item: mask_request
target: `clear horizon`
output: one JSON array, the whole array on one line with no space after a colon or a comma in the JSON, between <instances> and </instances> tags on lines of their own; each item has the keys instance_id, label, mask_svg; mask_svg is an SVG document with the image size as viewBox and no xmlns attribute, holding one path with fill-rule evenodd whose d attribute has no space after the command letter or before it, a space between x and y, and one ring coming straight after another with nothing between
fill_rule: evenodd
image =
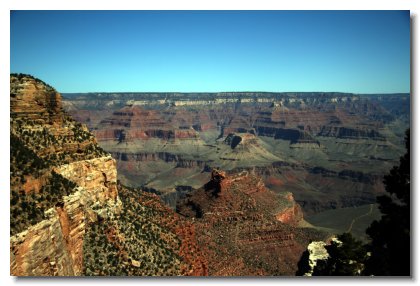
<instances>
[{"instance_id":1,"label":"clear horizon","mask_svg":"<svg viewBox=\"0 0 420 286\"><path fill-rule=\"evenodd\" d=\"M410 93L410 11L11 11L11 43L10 72L31 74L56 88L60 93L119 92L244 92L239 89L251 92L337 92L361 94Z\"/></svg>"}]
</instances>

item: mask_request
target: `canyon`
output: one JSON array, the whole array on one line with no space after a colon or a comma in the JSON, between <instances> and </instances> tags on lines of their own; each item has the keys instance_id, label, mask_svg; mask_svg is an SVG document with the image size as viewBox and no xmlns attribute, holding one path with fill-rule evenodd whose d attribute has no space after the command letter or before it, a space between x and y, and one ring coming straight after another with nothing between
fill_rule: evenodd
<instances>
[{"instance_id":1,"label":"canyon","mask_svg":"<svg viewBox=\"0 0 420 286\"><path fill-rule=\"evenodd\" d=\"M238 92L216 93L108 93L64 94L63 107L78 121L84 123L95 136L99 145L117 160L118 180L127 186L146 189L160 196L174 210L178 201L207 183L210 172L214 168L223 170L230 174L235 174L245 171L261 177L265 185L276 193L290 192L302 210L303 217L308 220L325 212L335 219L333 210L363 207L375 203L376 196L383 192L383 177L398 161L404 150L403 142L404 132L410 125L410 94L362 94L310 92L300 93ZM337 228L328 231L338 232Z\"/></svg>"},{"instance_id":2,"label":"canyon","mask_svg":"<svg viewBox=\"0 0 420 286\"><path fill-rule=\"evenodd\" d=\"M106 119L97 121L105 126L117 125L122 131L118 133L112 128L96 129L74 120L63 108L62 96L52 87L40 80L26 74L12 74L10 78L10 143L10 275L16 276L207 276L294 275L301 252L314 240L327 240L331 233L313 228L305 220L301 206L295 200L293 193L285 190L275 192L266 187L262 174L267 171L264 164L273 160L273 156L268 157L259 144L264 144L256 134L239 132L230 133L213 147L235 165L226 171L213 167L209 160L184 156L195 143L198 150L205 150L207 144L193 129L179 128L173 131L160 117L160 112L140 110L127 107L115 112L114 116L129 117L140 114L141 120L136 123L139 128L128 129L127 122ZM174 165L171 176L181 169L177 176L189 183L192 177L183 177L190 171L197 185L176 185L175 192L165 193L148 185L134 186L124 185L124 169L119 166L120 162L133 163L152 169L148 164L160 161L164 164ZM171 142L180 149L179 153L163 151L138 153L118 150L106 151L104 140L130 148L131 140L144 142L144 146L160 148L159 141ZM254 153L259 155L261 169L251 169L245 164L235 164L242 158L253 158ZM154 128L142 129L144 116ZM271 167L275 173L277 166L291 166L285 163L272 163ZM178 113L178 121L187 117Z\"/></svg>"}]
</instances>

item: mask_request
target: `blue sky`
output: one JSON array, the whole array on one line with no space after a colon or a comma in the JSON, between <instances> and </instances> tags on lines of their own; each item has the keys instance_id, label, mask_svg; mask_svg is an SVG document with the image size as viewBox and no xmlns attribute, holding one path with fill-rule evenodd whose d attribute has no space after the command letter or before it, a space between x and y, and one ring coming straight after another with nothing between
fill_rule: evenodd
<instances>
[{"instance_id":1,"label":"blue sky","mask_svg":"<svg viewBox=\"0 0 420 286\"><path fill-rule=\"evenodd\" d=\"M52 85L60 92L175 91L183 92L254 91L333 91L361 93L389 93L410 91L410 11L11 11L11 72L29 73Z\"/></svg>"}]
</instances>

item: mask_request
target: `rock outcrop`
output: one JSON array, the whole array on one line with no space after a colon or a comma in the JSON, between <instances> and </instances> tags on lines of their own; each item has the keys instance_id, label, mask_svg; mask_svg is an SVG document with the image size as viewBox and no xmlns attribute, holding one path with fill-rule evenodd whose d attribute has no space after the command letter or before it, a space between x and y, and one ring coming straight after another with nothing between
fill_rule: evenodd
<instances>
[{"instance_id":1,"label":"rock outcrop","mask_svg":"<svg viewBox=\"0 0 420 286\"><path fill-rule=\"evenodd\" d=\"M23 117L44 122L44 121L60 123L62 114L61 99L61 95L53 88L42 81L26 75L15 75L10 78L10 92L11 102L10 100L11 115L16 115L19 117Z\"/></svg>"},{"instance_id":2,"label":"rock outcrop","mask_svg":"<svg viewBox=\"0 0 420 286\"><path fill-rule=\"evenodd\" d=\"M62 197L62 201L46 211L46 219L30 227L26 231L12 236L10 240L11 256L11 275L18 276L78 276L82 274L83 264L83 246L87 223L97 221L98 215L102 217L117 215L122 205L117 195L116 184L116 175L115 160L109 156L85 161L80 161L60 166L55 170L71 181L79 183L71 195Z\"/></svg>"},{"instance_id":3,"label":"rock outcrop","mask_svg":"<svg viewBox=\"0 0 420 286\"><path fill-rule=\"evenodd\" d=\"M307 250L309 253L308 261L309 265L309 271L303 275L308 276L312 276L313 270L317 264L318 259L319 260L324 260L329 258L329 255L325 247L327 244L323 241L313 241L308 245Z\"/></svg>"},{"instance_id":4,"label":"rock outcrop","mask_svg":"<svg viewBox=\"0 0 420 286\"><path fill-rule=\"evenodd\" d=\"M260 178L247 172L229 175L220 170L212 170L210 181L201 188L188 194L177 204L177 211L184 216L194 219L199 245L207 254L209 275L223 276L240 275L292 275L296 270L299 252L303 250L312 238L322 239L326 235L313 229L296 228L295 224L302 216L296 212L296 217L292 217L287 208L294 204L293 197L288 194L284 196L279 196L267 189Z\"/></svg>"},{"instance_id":5,"label":"rock outcrop","mask_svg":"<svg viewBox=\"0 0 420 286\"><path fill-rule=\"evenodd\" d=\"M285 205L276 215L276 219L281 222L284 223L297 226L301 222L303 221L303 213L301 208L299 204L295 202L294 198L292 193L287 193L284 197Z\"/></svg>"}]
</instances>

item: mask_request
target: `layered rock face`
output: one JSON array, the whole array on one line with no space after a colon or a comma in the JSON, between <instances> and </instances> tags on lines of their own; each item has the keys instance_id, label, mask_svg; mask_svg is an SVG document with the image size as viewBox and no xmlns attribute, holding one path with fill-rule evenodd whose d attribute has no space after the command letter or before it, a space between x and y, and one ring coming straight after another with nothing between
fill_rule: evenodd
<instances>
[{"instance_id":1,"label":"layered rock face","mask_svg":"<svg viewBox=\"0 0 420 286\"><path fill-rule=\"evenodd\" d=\"M10 84L11 88L10 93L11 100L10 105L11 109L11 113L24 117L36 120L39 119L42 123L44 120L60 122L62 113L61 102L61 95L55 91L52 87L37 79L27 77L23 75L16 75L10 78Z\"/></svg>"},{"instance_id":2,"label":"layered rock face","mask_svg":"<svg viewBox=\"0 0 420 286\"><path fill-rule=\"evenodd\" d=\"M110 156L94 159L75 162L59 166L54 168L55 172L61 175L65 178L75 183L80 187L90 190L94 190L98 191L95 200L100 203L104 203L110 200L116 200L118 196L117 188L116 186L117 178L116 161Z\"/></svg>"},{"instance_id":3,"label":"layered rock face","mask_svg":"<svg viewBox=\"0 0 420 286\"><path fill-rule=\"evenodd\" d=\"M46 219L30 227L25 231L11 237L11 274L17 276L68 276L81 275L83 266L83 246L86 224L97 220L97 216L111 216L116 215L121 207L121 202L117 196L115 160L110 157L99 158L67 164L54 168L57 173L72 181L79 183L70 196L62 196L62 200L53 207L45 211Z\"/></svg>"},{"instance_id":4,"label":"layered rock face","mask_svg":"<svg viewBox=\"0 0 420 286\"><path fill-rule=\"evenodd\" d=\"M20 276L81 275L83 264L83 243L87 222L97 220L98 215L115 215L121 206L116 187L117 174L115 160L100 149L87 130L66 116L61 107L61 97L55 90L44 83L29 76L17 75L11 77L11 135L19 144L11 146L11 190L13 194L11 202L11 210L22 208L22 212L11 212L11 229L12 235L10 239L11 263L11 275ZM57 179L66 183L61 185L56 184ZM59 140L65 140L65 144L57 144ZM28 221L21 221L23 216ZM19 232L26 225L26 230ZM89 153L84 157L85 151ZM47 193L47 188L52 193Z\"/></svg>"},{"instance_id":5,"label":"layered rock face","mask_svg":"<svg viewBox=\"0 0 420 286\"><path fill-rule=\"evenodd\" d=\"M372 129L362 128L349 128L337 126L328 126L322 128L319 134L321 136L325 136L338 138L343 139L369 139L385 141L385 137L378 132Z\"/></svg>"},{"instance_id":6,"label":"layered rock face","mask_svg":"<svg viewBox=\"0 0 420 286\"><path fill-rule=\"evenodd\" d=\"M158 138L164 140L186 139L191 138L197 138L197 133L192 127L192 125L199 126L194 124L187 124L172 117L176 124L171 124L171 121L165 119L166 116L155 110L145 110L137 106L127 106L118 111L114 112L112 116L101 121L98 130L94 131L95 136L101 141L112 140L110 141L116 140L120 143L125 141L144 140L151 138Z\"/></svg>"}]
</instances>

